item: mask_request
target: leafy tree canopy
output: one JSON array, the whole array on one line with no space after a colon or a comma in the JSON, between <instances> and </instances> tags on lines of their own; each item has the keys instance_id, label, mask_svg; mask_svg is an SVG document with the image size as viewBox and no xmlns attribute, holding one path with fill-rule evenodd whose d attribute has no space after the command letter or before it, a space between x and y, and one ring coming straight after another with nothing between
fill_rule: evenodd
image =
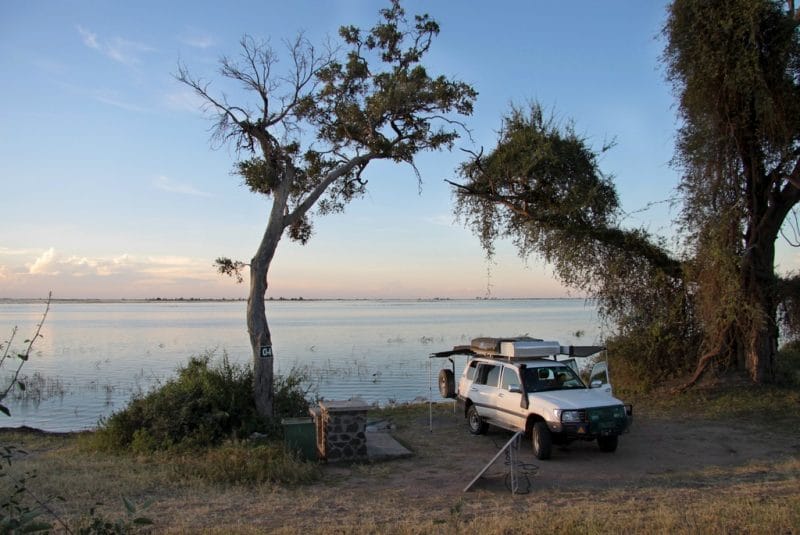
<instances>
[{"instance_id":1,"label":"leafy tree canopy","mask_svg":"<svg viewBox=\"0 0 800 535\"><path fill-rule=\"evenodd\" d=\"M570 125L560 126L544 118L538 104L528 110L514 109L505 118L496 149L487 155L475 154L461 169L462 184L456 184L457 210L474 230L491 255L496 237L512 237L522 255L537 253L554 265L557 276L567 285L581 289L599 300L600 310L616 329L618 345L643 372L654 376L685 373L693 360L698 364L688 384L694 383L711 364L744 370L755 383L771 379L778 340L778 309L788 330L797 329L798 278L783 279L775 274L775 242L800 200L800 11L772 0L674 0L664 32L668 42L663 60L678 97L681 120L675 163L682 174L680 188L684 205L678 228L684 240L677 256L644 229L625 229L612 180L597 169L596 156Z\"/></svg>"}]
</instances>

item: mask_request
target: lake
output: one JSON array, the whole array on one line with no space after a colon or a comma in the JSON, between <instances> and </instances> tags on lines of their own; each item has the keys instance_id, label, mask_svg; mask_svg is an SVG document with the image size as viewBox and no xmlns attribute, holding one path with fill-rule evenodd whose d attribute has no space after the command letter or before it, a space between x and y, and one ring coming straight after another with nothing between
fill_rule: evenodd
<instances>
[{"instance_id":1,"label":"lake","mask_svg":"<svg viewBox=\"0 0 800 535\"><path fill-rule=\"evenodd\" d=\"M269 301L266 309L273 337L276 373L288 373L294 366L306 369L316 396L332 401L358 396L371 403L384 405L438 396L436 375L447 359L428 359L432 352L446 350L480 336L531 336L580 346L600 343L600 330L595 307L581 299L522 299L514 300L443 300ZM191 356L213 351L220 359L225 352L232 362L245 363L251 360L243 302L58 302L53 304L32 355L21 371L27 389L24 395L9 396L6 403L13 415L9 418L1 415L0 425L11 427L24 425L50 431L69 431L96 428L99 419L123 408L132 397L175 375L175 370ZM31 337L44 309L44 304L0 302L0 340L7 341L14 326L20 327L12 348L21 352L24 339ZM464 359L456 358L457 374Z\"/></svg>"}]
</instances>

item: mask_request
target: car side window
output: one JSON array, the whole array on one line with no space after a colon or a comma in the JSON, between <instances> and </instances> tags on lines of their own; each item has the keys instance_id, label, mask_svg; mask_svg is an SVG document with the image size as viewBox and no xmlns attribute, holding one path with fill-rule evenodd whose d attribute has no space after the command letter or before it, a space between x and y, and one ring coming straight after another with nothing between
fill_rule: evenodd
<instances>
[{"instance_id":1,"label":"car side window","mask_svg":"<svg viewBox=\"0 0 800 535\"><path fill-rule=\"evenodd\" d=\"M475 361L471 361L468 365L466 372L466 378L471 381L474 379L477 366L477 362Z\"/></svg>"},{"instance_id":2,"label":"car side window","mask_svg":"<svg viewBox=\"0 0 800 535\"><path fill-rule=\"evenodd\" d=\"M596 381L600 381L602 385L603 384L607 384L607 377L606 372L605 370L601 370L590 377L590 384Z\"/></svg>"},{"instance_id":3,"label":"car side window","mask_svg":"<svg viewBox=\"0 0 800 535\"><path fill-rule=\"evenodd\" d=\"M502 368L501 366L492 366L487 375L485 384L488 386L497 387L498 385Z\"/></svg>"},{"instance_id":4,"label":"car side window","mask_svg":"<svg viewBox=\"0 0 800 535\"><path fill-rule=\"evenodd\" d=\"M489 370L490 372L491 365L484 363L478 363L477 367L474 380L474 384L481 385L486 384L486 381Z\"/></svg>"},{"instance_id":5,"label":"car side window","mask_svg":"<svg viewBox=\"0 0 800 535\"><path fill-rule=\"evenodd\" d=\"M553 371L549 368L539 368L537 371L539 380L542 381L554 380L555 378Z\"/></svg>"},{"instance_id":6,"label":"car side window","mask_svg":"<svg viewBox=\"0 0 800 535\"><path fill-rule=\"evenodd\" d=\"M503 367L503 371L501 381L501 389L508 390L510 386L514 386L519 387L520 381L517 372L514 368L510 367Z\"/></svg>"}]
</instances>

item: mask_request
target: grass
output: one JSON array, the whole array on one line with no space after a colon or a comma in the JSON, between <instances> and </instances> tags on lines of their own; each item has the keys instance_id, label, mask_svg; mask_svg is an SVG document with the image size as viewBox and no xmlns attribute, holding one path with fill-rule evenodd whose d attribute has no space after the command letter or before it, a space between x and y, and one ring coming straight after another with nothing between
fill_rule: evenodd
<instances>
[{"instance_id":1,"label":"grass","mask_svg":"<svg viewBox=\"0 0 800 535\"><path fill-rule=\"evenodd\" d=\"M730 420L739 419L771 422L788 420L792 421L800 420L800 388L796 386L754 385L735 377L724 377L679 394L672 393L670 389L656 390L647 394L626 399L643 408L651 415L667 417L682 414L714 420Z\"/></svg>"},{"instance_id":2,"label":"grass","mask_svg":"<svg viewBox=\"0 0 800 535\"><path fill-rule=\"evenodd\" d=\"M0 442L16 444L30 453L15 460L11 468L18 473L35 470L39 475L28 484L40 497L63 495L67 501L52 504L74 526L98 501L100 513L111 517L124 515L123 496L138 504L154 500L147 512L158 532L177 533L329 533L472 533L493 534L535 531L545 533L769 533L800 534L800 424L796 390L776 388L742 390L732 385L714 390L698 390L685 395L661 399L649 398L635 400L637 418L655 421L681 418L745 423L769 428L778 416L798 444L793 452L758 459L657 474L618 483L558 486L536 478L529 494L513 496L492 480L465 494L461 489L478 468L476 460L488 456L494 448L484 436L472 442L448 402L434 405L434 431L428 428L428 405L403 406L371 411L370 418L391 420L394 435L415 452L414 458L378 464L322 465L300 462L274 444L257 446L230 441L213 448L191 452L115 453L92 450L88 436L2 432ZM592 449L586 469L591 471L598 454ZM576 458L552 462L577 463ZM624 444L615 456L625 456ZM507 440L499 432L494 440Z\"/></svg>"}]
</instances>

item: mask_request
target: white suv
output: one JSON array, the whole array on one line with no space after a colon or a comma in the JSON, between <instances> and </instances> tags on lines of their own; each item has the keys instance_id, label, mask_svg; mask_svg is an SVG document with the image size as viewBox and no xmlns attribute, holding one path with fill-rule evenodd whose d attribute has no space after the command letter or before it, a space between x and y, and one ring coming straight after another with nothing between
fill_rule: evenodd
<instances>
[{"instance_id":1,"label":"white suv","mask_svg":"<svg viewBox=\"0 0 800 535\"><path fill-rule=\"evenodd\" d=\"M601 451L612 452L617 448L619 435L626 431L632 419L632 408L613 396L605 363L598 363L590 374L590 387L586 386L576 372L574 360L556 360L556 355L588 356L603 349L598 347L564 347L557 343L528 338L508 339L477 339L472 345L433 355L449 357L456 354L466 354L471 356L459 380L456 392L452 370L443 369L439 376L440 390L445 397L456 397L466 416L470 432L482 435L490 424L513 431L522 431L531 436L533 452L539 460L550 458L552 444L565 445L575 440L597 440Z\"/></svg>"}]
</instances>

